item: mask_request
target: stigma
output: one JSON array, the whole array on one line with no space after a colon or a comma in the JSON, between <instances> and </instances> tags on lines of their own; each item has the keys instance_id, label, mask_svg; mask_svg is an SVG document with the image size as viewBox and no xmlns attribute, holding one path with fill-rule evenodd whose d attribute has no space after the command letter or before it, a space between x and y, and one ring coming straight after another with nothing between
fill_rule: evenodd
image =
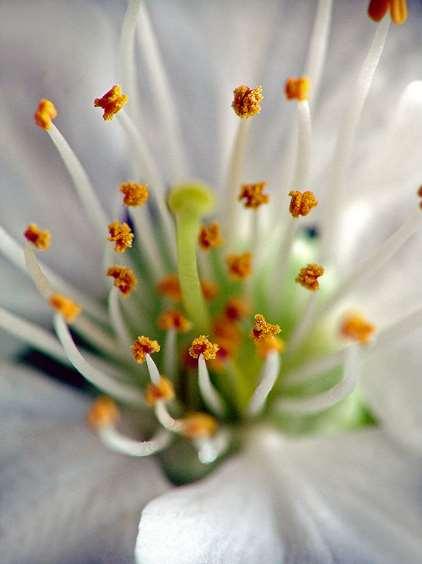
<instances>
[{"instance_id":1,"label":"stigma","mask_svg":"<svg viewBox=\"0 0 422 564\"><path fill-rule=\"evenodd\" d=\"M318 279L324 274L324 268L320 265L315 263L311 263L301 269L298 274L295 280L298 283L303 287L311 291L315 291L319 290L319 283Z\"/></svg>"},{"instance_id":2,"label":"stigma","mask_svg":"<svg viewBox=\"0 0 422 564\"><path fill-rule=\"evenodd\" d=\"M261 104L263 97L263 90L261 86L251 88L245 85L241 85L237 87L233 91L234 96L232 104L232 107L235 112L240 118L245 119L252 117L261 112Z\"/></svg>"},{"instance_id":3,"label":"stigma","mask_svg":"<svg viewBox=\"0 0 422 564\"><path fill-rule=\"evenodd\" d=\"M80 314L82 310L80 306L74 302L71 298L58 293L54 293L49 297L49 302L50 306L60 314L61 314L68 324L73 323Z\"/></svg>"},{"instance_id":4,"label":"stigma","mask_svg":"<svg viewBox=\"0 0 422 564\"><path fill-rule=\"evenodd\" d=\"M50 231L41 229L35 224L29 224L24 232L24 236L26 240L35 246L38 250L43 251L48 250L51 244L51 235Z\"/></svg>"},{"instance_id":5,"label":"stigma","mask_svg":"<svg viewBox=\"0 0 422 564\"><path fill-rule=\"evenodd\" d=\"M310 79L305 76L294 78L292 77L288 79L285 84L285 94L288 100L296 100L299 102L305 101L309 99L310 91Z\"/></svg>"},{"instance_id":6,"label":"stigma","mask_svg":"<svg viewBox=\"0 0 422 564\"><path fill-rule=\"evenodd\" d=\"M55 106L53 102L47 99L40 99L37 109L34 115L35 122L41 129L48 130L52 125L53 120L57 117L57 111Z\"/></svg>"},{"instance_id":7,"label":"stigma","mask_svg":"<svg viewBox=\"0 0 422 564\"><path fill-rule=\"evenodd\" d=\"M126 297L134 290L137 284L137 279L135 274L131 268L124 266L114 265L109 267L106 274L110 277L114 279L113 285L118 288L122 295Z\"/></svg>"},{"instance_id":8,"label":"stigma","mask_svg":"<svg viewBox=\"0 0 422 564\"><path fill-rule=\"evenodd\" d=\"M109 237L108 235L108 240L115 243L115 251L119 253L125 252L128 248L132 247L134 236L130 227L127 223L123 223L119 221L115 221L108 225Z\"/></svg>"},{"instance_id":9,"label":"stigma","mask_svg":"<svg viewBox=\"0 0 422 564\"><path fill-rule=\"evenodd\" d=\"M261 205L269 203L269 195L264 193L267 183L265 182L257 182L259 183L244 184L241 188L238 199L239 201L243 201L244 207L247 208L258 209Z\"/></svg>"},{"instance_id":10,"label":"stigma","mask_svg":"<svg viewBox=\"0 0 422 564\"><path fill-rule=\"evenodd\" d=\"M156 352L160 352L160 346L158 342L145 336L139 336L133 344L132 347L132 354L134 359L137 363L141 364L145 362L146 356Z\"/></svg>"},{"instance_id":11,"label":"stigma","mask_svg":"<svg viewBox=\"0 0 422 564\"><path fill-rule=\"evenodd\" d=\"M301 191L290 191L288 195L291 199L289 207L289 211L293 218L297 218L300 216L306 216L310 213L313 208L317 206L318 202L313 192L309 191L299 192Z\"/></svg>"},{"instance_id":12,"label":"stigma","mask_svg":"<svg viewBox=\"0 0 422 564\"><path fill-rule=\"evenodd\" d=\"M131 207L144 206L147 202L149 197L149 193L147 185L133 182L125 182L120 185L120 191L123 195L123 202L125 206Z\"/></svg>"},{"instance_id":13,"label":"stigma","mask_svg":"<svg viewBox=\"0 0 422 564\"><path fill-rule=\"evenodd\" d=\"M128 103L128 96L123 93L120 85L115 85L100 98L96 98L94 101L94 107L100 107L104 110L103 114L103 118L106 122L110 120Z\"/></svg>"}]
</instances>

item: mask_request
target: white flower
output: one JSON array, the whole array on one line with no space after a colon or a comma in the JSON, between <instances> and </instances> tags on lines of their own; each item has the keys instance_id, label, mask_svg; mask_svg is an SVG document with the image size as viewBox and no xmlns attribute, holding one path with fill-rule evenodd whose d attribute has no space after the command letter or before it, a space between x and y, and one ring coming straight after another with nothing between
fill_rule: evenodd
<instances>
[{"instance_id":1,"label":"white flower","mask_svg":"<svg viewBox=\"0 0 422 564\"><path fill-rule=\"evenodd\" d=\"M366 3L336 2L331 18L331 1L319 0L317 10L307 2L228 2L223 11L217 3L145 3L131 0L124 16L125 6L80 2L52 7L45 1L23 5L2 5L4 60L1 146L5 169L0 225L0 251L16 268L27 270L43 300L37 301L10 266L3 269L0 328L66 365L70 362L89 382L121 403L120 409L110 398L99 398L89 410L89 419L98 436L89 433L82 422L87 400L21 366L3 363L0 382L1 547L6 562L131 562L139 513L143 509L136 549L138 563L379 562L417 562L422 551L418 464L420 453L420 326L422 311L418 303L421 271L416 264L420 214L418 197L422 88L415 76L416 23L391 29L389 13L377 25L366 17ZM170 486L152 459L134 460L157 453L168 477L176 483L199 481L164 494ZM405 2L390 0L392 20L402 19ZM220 287L208 286L208 302L197 272ZM114 121L103 123L92 100ZM48 328L51 310L53 306L56 338ZM31 115L40 99L35 121L47 132L34 128ZM120 222L128 216L134 224L134 233ZM177 269L179 277L162 280Z\"/></svg>"}]
</instances>

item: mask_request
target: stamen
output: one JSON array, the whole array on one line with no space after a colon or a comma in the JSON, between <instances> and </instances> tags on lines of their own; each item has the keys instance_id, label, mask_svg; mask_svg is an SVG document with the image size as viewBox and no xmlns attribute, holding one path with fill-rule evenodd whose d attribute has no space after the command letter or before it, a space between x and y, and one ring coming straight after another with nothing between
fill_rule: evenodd
<instances>
[{"instance_id":1,"label":"stamen","mask_svg":"<svg viewBox=\"0 0 422 564\"><path fill-rule=\"evenodd\" d=\"M113 285L119 290L124 297L127 297L133 291L136 286L138 282L136 276L134 272L131 268L125 266L119 265L114 265L109 267L106 274L110 277L114 279Z\"/></svg>"},{"instance_id":2,"label":"stamen","mask_svg":"<svg viewBox=\"0 0 422 564\"><path fill-rule=\"evenodd\" d=\"M109 241L115 242L114 250L119 253L125 252L128 248L132 247L134 236L130 227L127 223L123 223L117 220L108 225L108 229L109 233L108 240Z\"/></svg>"},{"instance_id":3,"label":"stamen","mask_svg":"<svg viewBox=\"0 0 422 564\"><path fill-rule=\"evenodd\" d=\"M345 338L353 340L361 344L366 344L371 341L372 338L375 331L375 326L366 320L364 316L358 313L349 313L342 319L340 330L340 334Z\"/></svg>"},{"instance_id":4,"label":"stamen","mask_svg":"<svg viewBox=\"0 0 422 564\"><path fill-rule=\"evenodd\" d=\"M264 193L263 192L267 186L267 182L260 182L258 183L246 184L242 185L238 198L239 202L243 200L244 207L247 208L258 209L261 205L269 203L269 195Z\"/></svg>"},{"instance_id":5,"label":"stamen","mask_svg":"<svg viewBox=\"0 0 422 564\"><path fill-rule=\"evenodd\" d=\"M174 388L172 382L167 378L162 375L157 383L153 383L149 384L146 390L145 397L147 404L154 407L158 401L168 402L174 399L175 395Z\"/></svg>"},{"instance_id":6,"label":"stamen","mask_svg":"<svg viewBox=\"0 0 422 564\"><path fill-rule=\"evenodd\" d=\"M265 317L261 314L256 314L254 318L255 322L252 331L252 337L256 342L261 340L262 338L270 336L274 336L280 333L282 328L277 324L272 324L266 321Z\"/></svg>"},{"instance_id":7,"label":"stamen","mask_svg":"<svg viewBox=\"0 0 422 564\"><path fill-rule=\"evenodd\" d=\"M368 8L368 15L373 21L378 22L382 20L386 14L389 7L391 19L395 24L403 24L407 19L408 13L406 0L370 0Z\"/></svg>"},{"instance_id":8,"label":"stamen","mask_svg":"<svg viewBox=\"0 0 422 564\"><path fill-rule=\"evenodd\" d=\"M184 317L182 313L177 310L168 310L160 315L157 323L159 328L163 330L169 330L173 329L178 332L184 333L190 330L193 325Z\"/></svg>"},{"instance_id":9,"label":"stamen","mask_svg":"<svg viewBox=\"0 0 422 564\"><path fill-rule=\"evenodd\" d=\"M60 314L66 321L69 324L73 323L80 314L82 310L80 306L77 304L70 298L58 293L54 293L49 297L49 302L50 306Z\"/></svg>"},{"instance_id":10,"label":"stamen","mask_svg":"<svg viewBox=\"0 0 422 564\"><path fill-rule=\"evenodd\" d=\"M303 76L303 77L294 78L290 78L286 81L285 86L285 94L288 100L304 101L309 99L310 87L310 81L308 77Z\"/></svg>"},{"instance_id":11,"label":"stamen","mask_svg":"<svg viewBox=\"0 0 422 564\"><path fill-rule=\"evenodd\" d=\"M133 182L125 182L120 185L120 192L124 195L123 202L126 206L131 207L144 206L147 202L149 197L149 193L148 188L146 184L141 184Z\"/></svg>"},{"instance_id":12,"label":"stamen","mask_svg":"<svg viewBox=\"0 0 422 564\"><path fill-rule=\"evenodd\" d=\"M212 343L206 336L202 335L193 340L192 344L189 349L189 353L191 357L196 359L203 355L206 360L211 360L216 358L216 354L219 348L218 344Z\"/></svg>"},{"instance_id":13,"label":"stamen","mask_svg":"<svg viewBox=\"0 0 422 564\"><path fill-rule=\"evenodd\" d=\"M417 194L421 200L419 204L419 206L422 210L422 186L420 186L418 190Z\"/></svg>"},{"instance_id":14,"label":"stamen","mask_svg":"<svg viewBox=\"0 0 422 564\"><path fill-rule=\"evenodd\" d=\"M318 278L324 274L324 268L320 265L315 263L311 263L301 269L296 277L295 281L305 288L311 291L315 291L319 290L319 283Z\"/></svg>"},{"instance_id":15,"label":"stamen","mask_svg":"<svg viewBox=\"0 0 422 564\"><path fill-rule=\"evenodd\" d=\"M147 353L145 356L145 359L147 364L147 368L149 373L150 379L153 384L158 385L160 381L161 377L159 370L151 356Z\"/></svg>"},{"instance_id":16,"label":"stamen","mask_svg":"<svg viewBox=\"0 0 422 564\"><path fill-rule=\"evenodd\" d=\"M247 303L243 300L238 298L230 298L226 304L224 310L224 314L226 318L232 322L239 321L243 319L248 315L249 311L249 307Z\"/></svg>"},{"instance_id":17,"label":"stamen","mask_svg":"<svg viewBox=\"0 0 422 564\"><path fill-rule=\"evenodd\" d=\"M146 361L146 356L156 352L160 352L160 346L156 340L153 340L145 336L139 336L133 344L132 347L132 354L134 359L137 363L141 364Z\"/></svg>"},{"instance_id":18,"label":"stamen","mask_svg":"<svg viewBox=\"0 0 422 564\"><path fill-rule=\"evenodd\" d=\"M201 396L209 410L220 417L223 417L226 412L226 407L223 400L213 385L210 378L205 359L209 357L209 352L207 357L204 357L204 353L200 353L198 359L198 380ZM190 352L191 356L195 358L191 351L192 347L191 347ZM216 358L216 354L211 358Z\"/></svg>"},{"instance_id":19,"label":"stamen","mask_svg":"<svg viewBox=\"0 0 422 564\"><path fill-rule=\"evenodd\" d=\"M265 405L267 399L277 379L280 369L281 364L280 361L280 357L277 351L274 350L267 355L260 378L260 382L254 393L247 409L247 415L254 416L261 412Z\"/></svg>"},{"instance_id":20,"label":"stamen","mask_svg":"<svg viewBox=\"0 0 422 564\"><path fill-rule=\"evenodd\" d=\"M214 435L218 428L217 420L213 417L205 413L196 412L188 415L181 420L183 426L182 429L184 436L190 439L207 438Z\"/></svg>"},{"instance_id":21,"label":"stamen","mask_svg":"<svg viewBox=\"0 0 422 564\"><path fill-rule=\"evenodd\" d=\"M181 433L183 430L183 424L182 420L177 420L172 417L168 411L165 403L161 401L157 401L155 408L155 413L158 420L163 427L169 431L173 433Z\"/></svg>"},{"instance_id":22,"label":"stamen","mask_svg":"<svg viewBox=\"0 0 422 564\"><path fill-rule=\"evenodd\" d=\"M112 120L115 115L127 104L128 100L128 96L123 93L120 85L116 84L100 98L96 98L94 102L94 107L101 107L104 111L103 115L103 119L107 121Z\"/></svg>"},{"instance_id":23,"label":"stamen","mask_svg":"<svg viewBox=\"0 0 422 564\"><path fill-rule=\"evenodd\" d=\"M168 447L171 441L171 434L163 430L158 431L150 440L142 441L137 441L123 435L112 426L100 427L98 433L104 444L109 448L120 453L135 457L143 457L150 456L159 452Z\"/></svg>"},{"instance_id":24,"label":"stamen","mask_svg":"<svg viewBox=\"0 0 422 564\"><path fill-rule=\"evenodd\" d=\"M229 274L233 279L240 280L244 280L252 274L252 255L250 252L246 252L239 255L234 254L230 255L226 258L226 262L228 267Z\"/></svg>"},{"instance_id":25,"label":"stamen","mask_svg":"<svg viewBox=\"0 0 422 564\"><path fill-rule=\"evenodd\" d=\"M232 104L232 107L235 112L240 118L245 119L252 117L259 113L261 110L261 102L263 98L263 90L261 86L251 88L245 85L240 86L235 88L233 92L234 96Z\"/></svg>"},{"instance_id":26,"label":"stamen","mask_svg":"<svg viewBox=\"0 0 422 564\"><path fill-rule=\"evenodd\" d=\"M289 196L291 200L289 208L290 213L293 218L297 218L300 216L306 216L310 213L313 208L317 206L318 202L313 192L309 191L302 192L298 191L290 191Z\"/></svg>"},{"instance_id":27,"label":"stamen","mask_svg":"<svg viewBox=\"0 0 422 564\"><path fill-rule=\"evenodd\" d=\"M275 351L279 353L284 351L285 347L285 344L283 340L273 335L266 335L261 338L255 342L258 355L263 358L267 358L269 354Z\"/></svg>"},{"instance_id":28,"label":"stamen","mask_svg":"<svg viewBox=\"0 0 422 564\"><path fill-rule=\"evenodd\" d=\"M94 401L89 410L87 416L87 420L91 427L97 430L103 427L113 425L119 420L119 411L114 401L110 398L106 396L100 396Z\"/></svg>"},{"instance_id":29,"label":"stamen","mask_svg":"<svg viewBox=\"0 0 422 564\"><path fill-rule=\"evenodd\" d=\"M216 248L222 245L223 241L221 233L220 225L215 222L210 224L202 226L199 233L198 241L200 246L202 250L208 250Z\"/></svg>"},{"instance_id":30,"label":"stamen","mask_svg":"<svg viewBox=\"0 0 422 564\"><path fill-rule=\"evenodd\" d=\"M26 240L33 244L38 250L43 251L48 250L51 244L51 235L50 231L41 229L35 224L29 224L24 232L24 236Z\"/></svg>"},{"instance_id":31,"label":"stamen","mask_svg":"<svg viewBox=\"0 0 422 564\"><path fill-rule=\"evenodd\" d=\"M55 106L51 100L45 99L41 99L39 103L36 111L34 117L36 123L41 129L48 130L52 125L52 120L57 117L57 111Z\"/></svg>"},{"instance_id":32,"label":"stamen","mask_svg":"<svg viewBox=\"0 0 422 564\"><path fill-rule=\"evenodd\" d=\"M176 274L170 274L159 281L157 285L157 291L161 294L173 301L178 303L181 299L182 295L179 279Z\"/></svg>"},{"instance_id":33,"label":"stamen","mask_svg":"<svg viewBox=\"0 0 422 564\"><path fill-rule=\"evenodd\" d=\"M209 280L201 280L201 289L204 299L208 302L213 300L218 294L219 288L217 284L216 283Z\"/></svg>"},{"instance_id":34,"label":"stamen","mask_svg":"<svg viewBox=\"0 0 422 564\"><path fill-rule=\"evenodd\" d=\"M390 13L393 23L398 24L404 24L407 19L408 14L407 7L407 0L389 0L390 6Z\"/></svg>"}]
</instances>

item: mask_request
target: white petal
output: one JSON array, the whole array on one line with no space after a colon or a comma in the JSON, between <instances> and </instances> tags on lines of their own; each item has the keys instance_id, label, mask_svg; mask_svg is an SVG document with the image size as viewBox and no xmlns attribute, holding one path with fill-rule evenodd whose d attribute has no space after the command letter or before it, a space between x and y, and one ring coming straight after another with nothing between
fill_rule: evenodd
<instances>
[{"instance_id":1,"label":"white petal","mask_svg":"<svg viewBox=\"0 0 422 564\"><path fill-rule=\"evenodd\" d=\"M1 500L0 519L2 561L12 564L27 562L43 564L90 562L108 564L133 562L133 549L139 512L147 501L168 487L152 460L134 460L109 452L83 422L86 409L86 401L62 386L49 382L38 375L25 369L3 365L0 369L0 481Z\"/></svg>"}]
</instances>

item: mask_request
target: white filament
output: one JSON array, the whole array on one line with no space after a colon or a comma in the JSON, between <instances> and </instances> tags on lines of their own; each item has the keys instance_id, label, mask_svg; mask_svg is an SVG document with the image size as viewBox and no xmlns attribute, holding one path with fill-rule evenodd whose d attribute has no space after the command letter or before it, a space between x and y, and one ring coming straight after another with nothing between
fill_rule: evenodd
<instances>
[{"instance_id":1,"label":"white filament","mask_svg":"<svg viewBox=\"0 0 422 564\"><path fill-rule=\"evenodd\" d=\"M182 422L178 421L171 416L168 411L166 405L163 401L157 401L155 408L155 413L158 420L163 427L169 431L174 433L178 433L182 432L183 428Z\"/></svg>"},{"instance_id":2,"label":"white filament","mask_svg":"<svg viewBox=\"0 0 422 564\"><path fill-rule=\"evenodd\" d=\"M164 366L165 374L174 380L177 376L177 331L173 328L166 331L164 350Z\"/></svg>"},{"instance_id":3,"label":"white filament","mask_svg":"<svg viewBox=\"0 0 422 564\"><path fill-rule=\"evenodd\" d=\"M145 206L140 207L134 207L130 208L129 213L135 225L136 233L135 241L140 252L145 252L148 260L148 266L152 271L153 276L157 279L163 277L165 270L165 266L162 255L160 251L156 237L154 237L154 229L149 211Z\"/></svg>"},{"instance_id":4,"label":"white filament","mask_svg":"<svg viewBox=\"0 0 422 564\"><path fill-rule=\"evenodd\" d=\"M200 353L198 360L198 382L201 395L208 408L216 415L222 417L226 411L226 407L223 400L212 384L204 356Z\"/></svg>"},{"instance_id":5,"label":"white filament","mask_svg":"<svg viewBox=\"0 0 422 564\"><path fill-rule=\"evenodd\" d=\"M283 295L283 288L286 276L288 272L291 253L298 226L298 220L289 214L286 229L279 242L280 246L273 266L273 282L272 286L275 290L272 294L273 303L275 307L279 308Z\"/></svg>"},{"instance_id":6,"label":"white filament","mask_svg":"<svg viewBox=\"0 0 422 564\"><path fill-rule=\"evenodd\" d=\"M29 243L25 243L24 250L24 255L26 267L38 291L44 299L49 300L54 291L51 286L49 281L42 271L39 264L34 252L31 247Z\"/></svg>"},{"instance_id":7,"label":"white filament","mask_svg":"<svg viewBox=\"0 0 422 564\"><path fill-rule=\"evenodd\" d=\"M145 357L146 362L151 381L154 385L158 385L160 382L161 377L158 369L155 363L150 354L146 354Z\"/></svg>"},{"instance_id":8,"label":"white filament","mask_svg":"<svg viewBox=\"0 0 422 564\"><path fill-rule=\"evenodd\" d=\"M305 75L310 77L311 85L311 97L314 102L318 95L320 83L325 61L330 32L332 11L332 4L333 0L319 0L317 11L312 32L309 50L305 67Z\"/></svg>"},{"instance_id":9,"label":"white filament","mask_svg":"<svg viewBox=\"0 0 422 564\"><path fill-rule=\"evenodd\" d=\"M387 349L403 337L413 333L422 327L422 309L420 307L380 331L377 336L373 344L369 349L368 352L379 352L385 349Z\"/></svg>"},{"instance_id":10,"label":"white filament","mask_svg":"<svg viewBox=\"0 0 422 564\"><path fill-rule=\"evenodd\" d=\"M342 380L328 390L319 394L306 398L285 398L277 402L277 407L282 413L293 415L311 415L328 409L347 397L353 392L358 382L360 362L359 353L359 346L354 344L349 347L345 353L343 375Z\"/></svg>"},{"instance_id":11,"label":"white filament","mask_svg":"<svg viewBox=\"0 0 422 564\"><path fill-rule=\"evenodd\" d=\"M61 133L53 123L50 128L46 130L57 149L73 181L77 193L85 209L87 215L92 222L98 233L100 240L104 240L106 228L109 222L105 213L97 197L85 170L77 157Z\"/></svg>"},{"instance_id":12,"label":"white filament","mask_svg":"<svg viewBox=\"0 0 422 564\"><path fill-rule=\"evenodd\" d=\"M165 449L171 443L171 435L169 432L162 430L162 429L155 434L152 439L144 441L137 441L123 435L112 425L99 427L98 433L104 444L112 450L124 454L135 457L146 457L157 453Z\"/></svg>"},{"instance_id":13,"label":"white filament","mask_svg":"<svg viewBox=\"0 0 422 564\"><path fill-rule=\"evenodd\" d=\"M138 123L140 117L140 106L138 89L136 85L137 77L134 48L135 46L135 37L136 27L140 6L140 0L129 0L123 22L120 40L120 64L122 71L122 81L128 93L130 101L130 107Z\"/></svg>"},{"instance_id":14,"label":"white filament","mask_svg":"<svg viewBox=\"0 0 422 564\"><path fill-rule=\"evenodd\" d=\"M340 365L344 362L345 349L313 360L302 365L285 376L283 380L283 386L292 386L306 383L321 376L321 374L328 372Z\"/></svg>"},{"instance_id":15,"label":"white filament","mask_svg":"<svg viewBox=\"0 0 422 564\"><path fill-rule=\"evenodd\" d=\"M124 402L136 405L144 405L144 401L142 393L135 387L115 380L96 368L86 360L79 351L74 342L67 325L60 314L54 315L54 326L58 337L72 365L90 382L95 386L103 390L110 395Z\"/></svg>"},{"instance_id":16,"label":"white filament","mask_svg":"<svg viewBox=\"0 0 422 564\"><path fill-rule=\"evenodd\" d=\"M288 343L288 350L289 354L293 353L299 346L303 340L304 336L307 335L312 324L315 314L317 307L318 292L311 292L307 300L304 311L301 317L299 322L298 322Z\"/></svg>"},{"instance_id":17,"label":"white filament","mask_svg":"<svg viewBox=\"0 0 422 564\"><path fill-rule=\"evenodd\" d=\"M281 363L279 353L276 351L272 351L267 356L262 371L259 384L254 393L247 409L247 415L254 416L260 413L264 407L267 399L279 375Z\"/></svg>"},{"instance_id":18,"label":"white filament","mask_svg":"<svg viewBox=\"0 0 422 564\"><path fill-rule=\"evenodd\" d=\"M207 438L195 439L194 444L198 451L198 457L201 463L206 464L210 464L216 461L228 448L230 444L230 434L227 429L222 428L215 436Z\"/></svg>"},{"instance_id":19,"label":"white filament","mask_svg":"<svg viewBox=\"0 0 422 564\"><path fill-rule=\"evenodd\" d=\"M128 332L121 310L119 291L116 287L112 287L109 292L108 297L108 304L110 320L116 335L120 342L123 347L128 350L131 346L132 340Z\"/></svg>"},{"instance_id":20,"label":"white filament","mask_svg":"<svg viewBox=\"0 0 422 564\"><path fill-rule=\"evenodd\" d=\"M296 163L295 171L292 188L302 190L308 187L310 179L311 155L311 145L312 131L310 107L307 100L297 102L297 121L298 125L297 132L297 140Z\"/></svg>"}]
</instances>

